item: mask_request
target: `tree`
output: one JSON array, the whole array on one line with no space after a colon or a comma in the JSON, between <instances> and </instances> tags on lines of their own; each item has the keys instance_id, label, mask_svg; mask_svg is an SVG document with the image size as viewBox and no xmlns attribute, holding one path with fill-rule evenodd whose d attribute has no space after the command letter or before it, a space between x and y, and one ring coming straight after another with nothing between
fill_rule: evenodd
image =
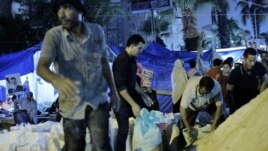
<instances>
[{"instance_id":1,"label":"tree","mask_svg":"<svg viewBox=\"0 0 268 151\"><path fill-rule=\"evenodd\" d=\"M180 8L182 13L183 32L183 37L185 45L186 50L189 51L197 50L198 44L198 32L196 26L196 19L194 15L193 14L192 10L190 8L190 0L176 0L173 4L175 8Z\"/></svg>"},{"instance_id":2,"label":"tree","mask_svg":"<svg viewBox=\"0 0 268 151\"><path fill-rule=\"evenodd\" d=\"M241 15L241 19L243 24L246 25L246 22L248 18L251 19L252 27L253 27L254 35L258 37L258 35L260 31L260 27L261 23L265 20L265 15L263 15L267 13L267 8L261 7L259 6L264 6L266 2L265 0L249 0L245 1L238 1L236 8L240 7L241 9L240 13Z\"/></svg>"},{"instance_id":3,"label":"tree","mask_svg":"<svg viewBox=\"0 0 268 151\"><path fill-rule=\"evenodd\" d=\"M156 34L159 35L161 31L165 31L167 30L169 25L170 25L170 23L161 17L157 18L156 16L154 19L155 25L158 25L155 28ZM140 30L144 32L146 34L151 34L152 30L152 24L151 17L146 20L145 21L141 29Z\"/></svg>"},{"instance_id":4,"label":"tree","mask_svg":"<svg viewBox=\"0 0 268 151\"><path fill-rule=\"evenodd\" d=\"M42 41L45 34L48 29L57 24L57 19L55 13L52 9L53 1L45 0L13 0L19 3L22 7L20 9L21 14L16 16L15 18L9 17L0 16L0 43L1 53L9 53L15 51L24 49L33 46ZM84 4L87 11L86 12L85 17L90 21L96 22L102 25L106 24L114 15L120 13L121 8L115 5L112 5L111 0L85 0Z\"/></svg>"},{"instance_id":5,"label":"tree","mask_svg":"<svg viewBox=\"0 0 268 151\"><path fill-rule=\"evenodd\" d=\"M1 19L0 26L0 45L2 52L0 53L9 53L15 51L21 50L35 45L40 42L43 38L45 33L52 25L56 24L56 18L54 13L52 10L52 4L47 2L47 0L37 0L33 1L25 0L16 0L16 2L20 2L21 6L20 10L21 14L14 17L1 16L0 21Z\"/></svg>"},{"instance_id":6,"label":"tree","mask_svg":"<svg viewBox=\"0 0 268 151\"><path fill-rule=\"evenodd\" d=\"M212 17L212 23L215 23L218 27L218 31L219 29L218 35L220 39L221 47L224 48L229 47L230 45L230 37L229 39L230 34L225 25L226 25L228 18L227 20L227 15L226 15L229 8L229 5L227 0L177 0L178 6L181 10L183 15L183 21L185 17L186 18L184 14L186 13L184 12L191 8L195 11L197 10L206 4L210 4L212 7L213 16ZM194 26L190 24L191 27L189 27L190 26L186 24L184 25L184 30L189 30L186 28L192 28L192 30ZM192 42L197 40L191 40L190 45L194 44ZM188 44L187 44L189 40L185 41L187 47ZM197 39L195 38L190 38L193 39ZM193 21L191 22L194 22L194 18ZM185 26L189 26L187 27L185 27Z\"/></svg>"},{"instance_id":7,"label":"tree","mask_svg":"<svg viewBox=\"0 0 268 151\"><path fill-rule=\"evenodd\" d=\"M230 20L229 18L226 25L228 32L229 30L230 34L231 45L236 47L237 46L241 46L243 45L242 41L246 41L247 36L249 36L250 32L251 31L241 29L238 25L238 21L233 19L234 18L230 18Z\"/></svg>"},{"instance_id":8,"label":"tree","mask_svg":"<svg viewBox=\"0 0 268 151\"><path fill-rule=\"evenodd\" d=\"M216 15L218 16L218 20L217 24L219 28L218 27L219 32L219 36L221 44L221 48L227 48L231 46L230 37L230 31L229 31L227 26L226 25L228 21L227 14L228 8L229 10L229 5L227 1L228 0L216 0L213 8L217 10L214 12L218 13Z\"/></svg>"},{"instance_id":9,"label":"tree","mask_svg":"<svg viewBox=\"0 0 268 151\"><path fill-rule=\"evenodd\" d=\"M112 0L84 0L84 6L86 10L86 14L85 16L88 21L97 23L101 25L104 25L108 23L111 19L117 15L120 15L122 11L121 7L117 5L112 4L111 1Z\"/></svg>"}]
</instances>

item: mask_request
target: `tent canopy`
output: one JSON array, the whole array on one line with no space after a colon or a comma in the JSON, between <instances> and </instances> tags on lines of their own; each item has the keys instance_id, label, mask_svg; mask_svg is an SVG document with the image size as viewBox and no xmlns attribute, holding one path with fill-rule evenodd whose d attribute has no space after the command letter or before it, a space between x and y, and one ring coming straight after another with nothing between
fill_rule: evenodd
<instances>
[{"instance_id":1,"label":"tent canopy","mask_svg":"<svg viewBox=\"0 0 268 151\"><path fill-rule=\"evenodd\" d=\"M40 55L41 43L37 44L37 45L22 51L5 55L0 55L0 84L2 87L5 86L5 75L11 74L18 73L22 76L27 76L29 80L30 90L35 93L35 97L39 102L40 100L47 101L54 101L55 97L55 92L52 86L40 78L35 72L37 63ZM171 92L171 82L170 77L173 67L173 65L176 59L182 59L184 62L185 68L187 71L190 69L189 65L189 61L196 58L198 52L171 51L163 47L155 42L151 42L143 51L137 58L138 62L142 64L143 68L151 69L154 73L153 77L151 81L151 88L154 90ZM230 56L234 58L234 62L240 59L242 55L245 48L231 48L227 49L217 50L217 54L224 59ZM211 49L204 52L201 58L204 62L208 62L209 65L213 56L213 52ZM112 53L117 55L124 49L121 47L117 47L109 45L110 49ZM5 94L0 94L1 100L5 100ZM0 92L4 92L3 87Z\"/></svg>"}]
</instances>

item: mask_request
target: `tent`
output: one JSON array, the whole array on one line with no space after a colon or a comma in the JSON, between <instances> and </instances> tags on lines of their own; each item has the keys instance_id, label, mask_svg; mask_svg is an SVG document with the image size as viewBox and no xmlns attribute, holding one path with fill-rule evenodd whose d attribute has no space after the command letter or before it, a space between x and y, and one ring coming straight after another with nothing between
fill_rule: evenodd
<instances>
[{"instance_id":1,"label":"tent","mask_svg":"<svg viewBox=\"0 0 268 151\"><path fill-rule=\"evenodd\" d=\"M186 71L190 70L189 61L197 57L197 52L175 51L171 51L155 42L151 42L143 51L137 58L137 61L142 64L142 67L150 70L154 72L151 82L151 89L156 90L158 93L157 97L160 105L160 110L164 112L171 112L172 108L172 103L170 94L172 89L171 86L171 74L173 67L173 65L176 59L183 59ZM245 47L237 47L239 48L219 49L215 51L217 52L216 56L220 56L222 59L226 59L228 57L233 57L235 62L239 60L243 54ZM205 50L201 57L201 62L207 65L210 65L215 55L212 49L208 50ZM121 48L113 48L113 53L117 55L124 49Z\"/></svg>"},{"instance_id":2,"label":"tent","mask_svg":"<svg viewBox=\"0 0 268 151\"><path fill-rule=\"evenodd\" d=\"M50 106L52 102L56 100L57 96L57 95L52 85L46 82L39 77L36 73L36 68L38 61L40 53L41 45L41 43L38 44L30 48L17 52L5 55L1 55L0 58L0 100L4 101L5 100L7 99L6 84L5 76L11 74L19 73L20 74L22 83L25 89L29 89L26 91L32 91L34 95L34 97L38 102L39 106L37 107L42 111L42 106ZM22 97L25 95L23 94L22 94L17 97Z\"/></svg>"},{"instance_id":3,"label":"tent","mask_svg":"<svg viewBox=\"0 0 268 151\"><path fill-rule=\"evenodd\" d=\"M57 94L54 88L49 84L40 78L36 73L36 66L40 55L41 43L40 43L32 47L18 52L0 56L0 95L0 100L6 100L5 87L5 75L19 73L21 77L22 83L29 83L29 88L34 94L34 98L40 103L53 102L57 98ZM143 68L151 70L154 72L151 82L151 89L156 90L159 92L171 92L171 84L170 77L173 66L176 59L180 59L184 60L186 70L189 71L189 60L196 58L198 52L172 51L168 50L155 42L151 42L143 51L137 58L138 62L142 64ZM239 60L241 57L245 48L240 47L238 48L234 48L217 50L217 54L224 59L232 55L235 61ZM169 111L171 104L171 99L169 95L159 95L158 98L160 106L160 111ZM201 57L202 60L208 64L210 64L211 60L213 57L213 52L210 48L210 50L205 51ZM124 49L109 45L111 53L117 55Z\"/></svg>"}]
</instances>

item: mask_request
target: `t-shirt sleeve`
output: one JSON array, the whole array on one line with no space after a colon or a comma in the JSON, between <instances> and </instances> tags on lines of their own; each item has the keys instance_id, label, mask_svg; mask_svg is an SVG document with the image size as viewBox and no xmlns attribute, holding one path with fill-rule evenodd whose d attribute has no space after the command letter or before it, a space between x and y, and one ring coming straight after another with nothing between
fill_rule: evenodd
<instances>
[{"instance_id":1,"label":"t-shirt sleeve","mask_svg":"<svg viewBox=\"0 0 268 151\"><path fill-rule=\"evenodd\" d=\"M220 91L214 98L214 99L216 106L219 106L223 104L223 99L222 94Z\"/></svg>"},{"instance_id":2,"label":"t-shirt sleeve","mask_svg":"<svg viewBox=\"0 0 268 151\"><path fill-rule=\"evenodd\" d=\"M107 49L105 36L103 28L99 25L97 25L98 31L99 31L100 45L102 53L101 51L101 53L102 57L108 59L108 49Z\"/></svg>"},{"instance_id":3,"label":"t-shirt sleeve","mask_svg":"<svg viewBox=\"0 0 268 151\"><path fill-rule=\"evenodd\" d=\"M260 76L261 77L267 73L267 71L265 67L259 62L256 62L256 66L258 67L257 70L259 72Z\"/></svg>"},{"instance_id":4,"label":"t-shirt sleeve","mask_svg":"<svg viewBox=\"0 0 268 151\"><path fill-rule=\"evenodd\" d=\"M194 89L188 85L186 85L186 87L182 96L181 102L180 106L186 109L187 108L188 108L193 96L191 95L194 95L190 92L195 90L191 90Z\"/></svg>"},{"instance_id":5,"label":"t-shirt sleeve","mask_svg":"<svg viewBox=\"0 0 268 151\"><path fill-rule=\"evenodd\" d=\"M56 36L55 32L54 32L51 30L49 30L45 35L42 45L41 49L41 53L40 58L48 58L52 63L55 60L57 51L57 39L58 39L60 38Z\"/></svg>"},{"instance_id":6,"label":"t-shirt sleeve","mask_svg":"<svg viewBox=\"0 0 268 151\"><path fill-rule=\"evenodd\" d=\"M240 67L236 67L238 68L232 70L229 76L228 82L226 83L233 85L234 85L237 79L237 75L236 72L237 74L237 69L240 69Z\"/></svg>"},{"instance_id":7,"label":"t-shirt sleeve","mask_svg":"<svg viewBox=\"0 0 268 151\"><path fill-rule=\"evenodd\" d=\"M216 94L213 98L214 102L215 102L216 106L219 106L223 104L223 98L221 86L218 81L214 80L215 84L215 90Z\"/></svg>"}]
</instances>

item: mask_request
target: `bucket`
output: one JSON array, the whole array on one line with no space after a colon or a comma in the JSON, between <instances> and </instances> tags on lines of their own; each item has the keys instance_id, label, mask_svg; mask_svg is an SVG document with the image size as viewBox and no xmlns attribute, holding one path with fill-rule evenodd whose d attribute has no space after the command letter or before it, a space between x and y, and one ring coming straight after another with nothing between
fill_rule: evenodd
<instances>
[{"instance_id":1,"label":"bucket","mask_svg":"<svg viewBox=\"0 0 268 151\"><path fill-rule=\"evenodd\" d=\"M30 123L30 119L29 116L27 112L27 110L16 110L14 113L14 120L16 124L26 123Z\"/></svg>"}]
</instances>

